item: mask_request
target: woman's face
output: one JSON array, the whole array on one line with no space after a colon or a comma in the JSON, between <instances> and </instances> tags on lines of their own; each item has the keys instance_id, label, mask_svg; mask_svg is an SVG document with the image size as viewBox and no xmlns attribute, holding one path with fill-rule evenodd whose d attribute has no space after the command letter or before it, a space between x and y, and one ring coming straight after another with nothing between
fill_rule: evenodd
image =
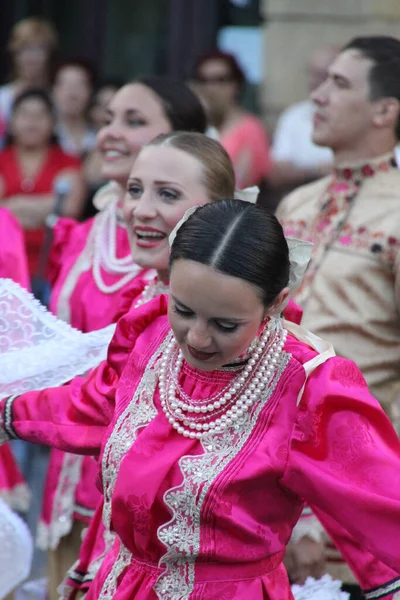
<instances>
[{"instance_id":1,"label":"woman's face","mask_svg":"<svg viewBox=\"0 0 400 600\"><path fill-rule=\"evenodd\" d=\"M142 146L149 142L161 133L170 133L171 125L164 111L163 105L156 94L144 85L137 83L125 85L113 97L106 112L106 122L97 134L97 147L102 156L102 176L106 179L113 179L125 187L133 164Z\"/></svg>"},{"instance_id":2,"label":"woman's face","mask_svg":"<svg viewBox=\"0 0 400 600\"><path fill-rule=\"evenodd\" d=\"M14 52L13 57L17 78L19 78L33 82L37 79L42 83L42 81L45 77L49 58L49 50L46 44L45 44L39 40L33 40L22 45Z\"/></svg>"},{"instance_id":3,"label":"woman's face","mask_svg":"<svg viewBox=\"0 0 400 600\"><path fill-rule=\"evenodd\" d=\"M162 279L166 280L168 276L169 242L168 237L188 209L198 205L203 205L211 201L203 182L203 166L196 158L181 150L166 146L148 146L141 151L132 169L128 182L124 205L124 216L135 262L143 267L156 269Z\"/></svg>"},{"instance_id":4,"label":"woman's face","mask_svg":"<svg viewBox=\"0 0 400 600\"><path fill-rule=\"evenodd\" d=\"M85 69L77 65L67 65L58 71L53 88L54 101L58 111L61 116L79 118L84 117L92 94L92 87L87 73Z\"/></svg>"},{"instance_id":5,"label":"woman's face","mask_svg":"<svg viewBox=\"0 0 400 600\"><path fill-rule=\"evenodd\" d=\"M11 120L11 133L15 144L29 148L43 147L49 144L53 131L54 124L52 115L44 102L38 98L28 98L20 103L14 113Z\"/></svg>"},{"instance_id":6,"label":"woman's face","mask_svg":"<svg viewBox=\"0 0 400 600\"><path fill-rule=\"evenodd\" d=\"M171 327L185 359L190 365L205 371L211 371L231 363L246 352L259 331L262 322L266 315L266 311L255 286L241 279L223 274L211 267L189 260L180 259L174 262L171 271L168 316Z\"/></svg>"},{"instance_id":7,"label":"woman's face","mask_svg":"<svg viewBox=\"0 0 400 600\"><path fill-rule=\"evenodd\" d=\"M93 126L98 130L103 127L108 115L107 111L112 99L118 90L111 85L105 85L97 91L94 98L93 104L90 110L90 119Z\"/></svg>"}]
</instances>

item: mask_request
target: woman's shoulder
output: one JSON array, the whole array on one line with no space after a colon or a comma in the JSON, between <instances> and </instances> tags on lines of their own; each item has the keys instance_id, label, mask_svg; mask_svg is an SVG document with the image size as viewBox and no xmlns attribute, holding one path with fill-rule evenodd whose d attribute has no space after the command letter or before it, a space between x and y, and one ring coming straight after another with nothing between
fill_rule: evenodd
<instances>
[{"instance_id":1,"label":"woman's shoulder","mask_svg":"<svg viewBox=\"0 0 400 600\"><path fill-rule=\"evenodd\" d=\"M168 299L166 295L162 295L137 308L133 308L118 320L115 332L110 344L108 352L109 360L117 372L121 372L127 361L128 357L134 350L137 355L140 363L146 364L149 358L165 337L170 328L168 323L167 312Z\"/></svg>"}]
</instances>

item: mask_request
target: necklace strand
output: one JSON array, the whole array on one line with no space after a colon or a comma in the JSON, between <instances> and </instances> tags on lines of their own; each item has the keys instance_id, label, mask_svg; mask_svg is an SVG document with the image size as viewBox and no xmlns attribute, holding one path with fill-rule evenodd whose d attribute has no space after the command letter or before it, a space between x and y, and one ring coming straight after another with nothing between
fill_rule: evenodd
<instances>
[{"instance_id":1,"label":"necklace strand","mask_svg":"<svg viewBox=\"0 0 400 600\"><path fill-rule=\"evenodd\" d=\"M92 271L95 282L99 290L105 294L112 294L124 287L130 281L141 271L140 267L134 263L130 253L122 258L117 258L117 231L118 227L117 218L117 201L115 200L97 217L97 221L95 225L96 229L93 242L93 264ZM102 268L106 271L114 275L120 274L123 276L111 285L106 284L101 273Z\"/></svg>"},{"instance_id":2,"label":"necklace strand","mask_svg":"<svg viewBox=\"0 0 400 600\"><path fill-rule=\"evenodd\" d=\"M262 394L273 378L286 340L287 332L279 325L273 333L267 329L263 331L250 355L248 362L234 380L219 393L206 401L198 401L191 398L185 393L182 401L179 396L180 388L178 382L183 362L183 356L175 340L171 338L161 362L159 383L161 406L166 417L173 427L179 434L192 439L200 439L208 434L222 432L245 414L258 401Z\"/></svg>"}]
</instances>

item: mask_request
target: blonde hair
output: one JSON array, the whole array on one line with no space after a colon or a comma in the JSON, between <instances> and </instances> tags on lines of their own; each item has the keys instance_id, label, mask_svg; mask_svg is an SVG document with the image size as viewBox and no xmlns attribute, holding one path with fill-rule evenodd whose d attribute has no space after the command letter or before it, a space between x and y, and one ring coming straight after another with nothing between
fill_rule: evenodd
<instances>
[{"instance_id":1,"label":"blonde hair","mask_svg":"<svg viewBox=\"0 0 400 600\"><path fill-rule=\"evenodd\" d=\"M56 30L50 22L36 17L31 17L22 20L15 24L11 31L8 43L7 48L11 55L15 54L23 45L37 42L39 41L47 46L49 53L53 53L56 51L58 44L58 35Z\"/></svg>"},{"instance_id":2,"label":"blonde hair","mask_svg":"<svg viewBox=\"0 0 400 600\"><path fill-rule=\"evenodd\" d=\"M189 132L171 132L173 133L159 135L146 146L169 146L180 150L187 153L195 158L202 164L203 170L203 183L212 201L233 197L235 190L235 175L232 163L226 151L218 141L212 139L201 133Z\"/></svg>"}]
</instances>

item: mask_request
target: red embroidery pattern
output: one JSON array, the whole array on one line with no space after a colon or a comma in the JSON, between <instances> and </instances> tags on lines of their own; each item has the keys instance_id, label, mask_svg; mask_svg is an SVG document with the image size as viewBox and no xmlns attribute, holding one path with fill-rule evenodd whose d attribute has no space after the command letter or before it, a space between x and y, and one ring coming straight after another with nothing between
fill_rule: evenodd
<instances>
[{"instance_id":1,"label":"red embroidery pattern","mask_svg":"<svg viewBox=\"0 0 400 600\"><path fill-rule=\"evenodd\" d=\"M366 388L367 386L366 382L362 374L356 365L350 361L346 360L341 360L337 358L331 372L331 378L337 381L345 387L353 387Z\"/></svg>"},{"instance_id":2,"label":"red embroidery pattern","mask_svg":"<svg viewBox=\"0 0 400 600\"><path fill-rule=\"evenodd\" d=\"M302 283L295 296L296 301L303 306L309 297L314 279L328 251L335 246L369 250L373 256L386 264L392 265L400 248L400 239L390 236L381 231L375 232L363 227L354 228L348 222L357 194L364 179L374 176L377 172L388 172L396 165L392 156L375 164L366 164L356 169L347 168L334 171L333 176L319 203L319 208L314 218L309 222L302 220L284 220L282 224L286 235L313 242L314 248L311 261Z\"/></svg>"}]
</instances>

